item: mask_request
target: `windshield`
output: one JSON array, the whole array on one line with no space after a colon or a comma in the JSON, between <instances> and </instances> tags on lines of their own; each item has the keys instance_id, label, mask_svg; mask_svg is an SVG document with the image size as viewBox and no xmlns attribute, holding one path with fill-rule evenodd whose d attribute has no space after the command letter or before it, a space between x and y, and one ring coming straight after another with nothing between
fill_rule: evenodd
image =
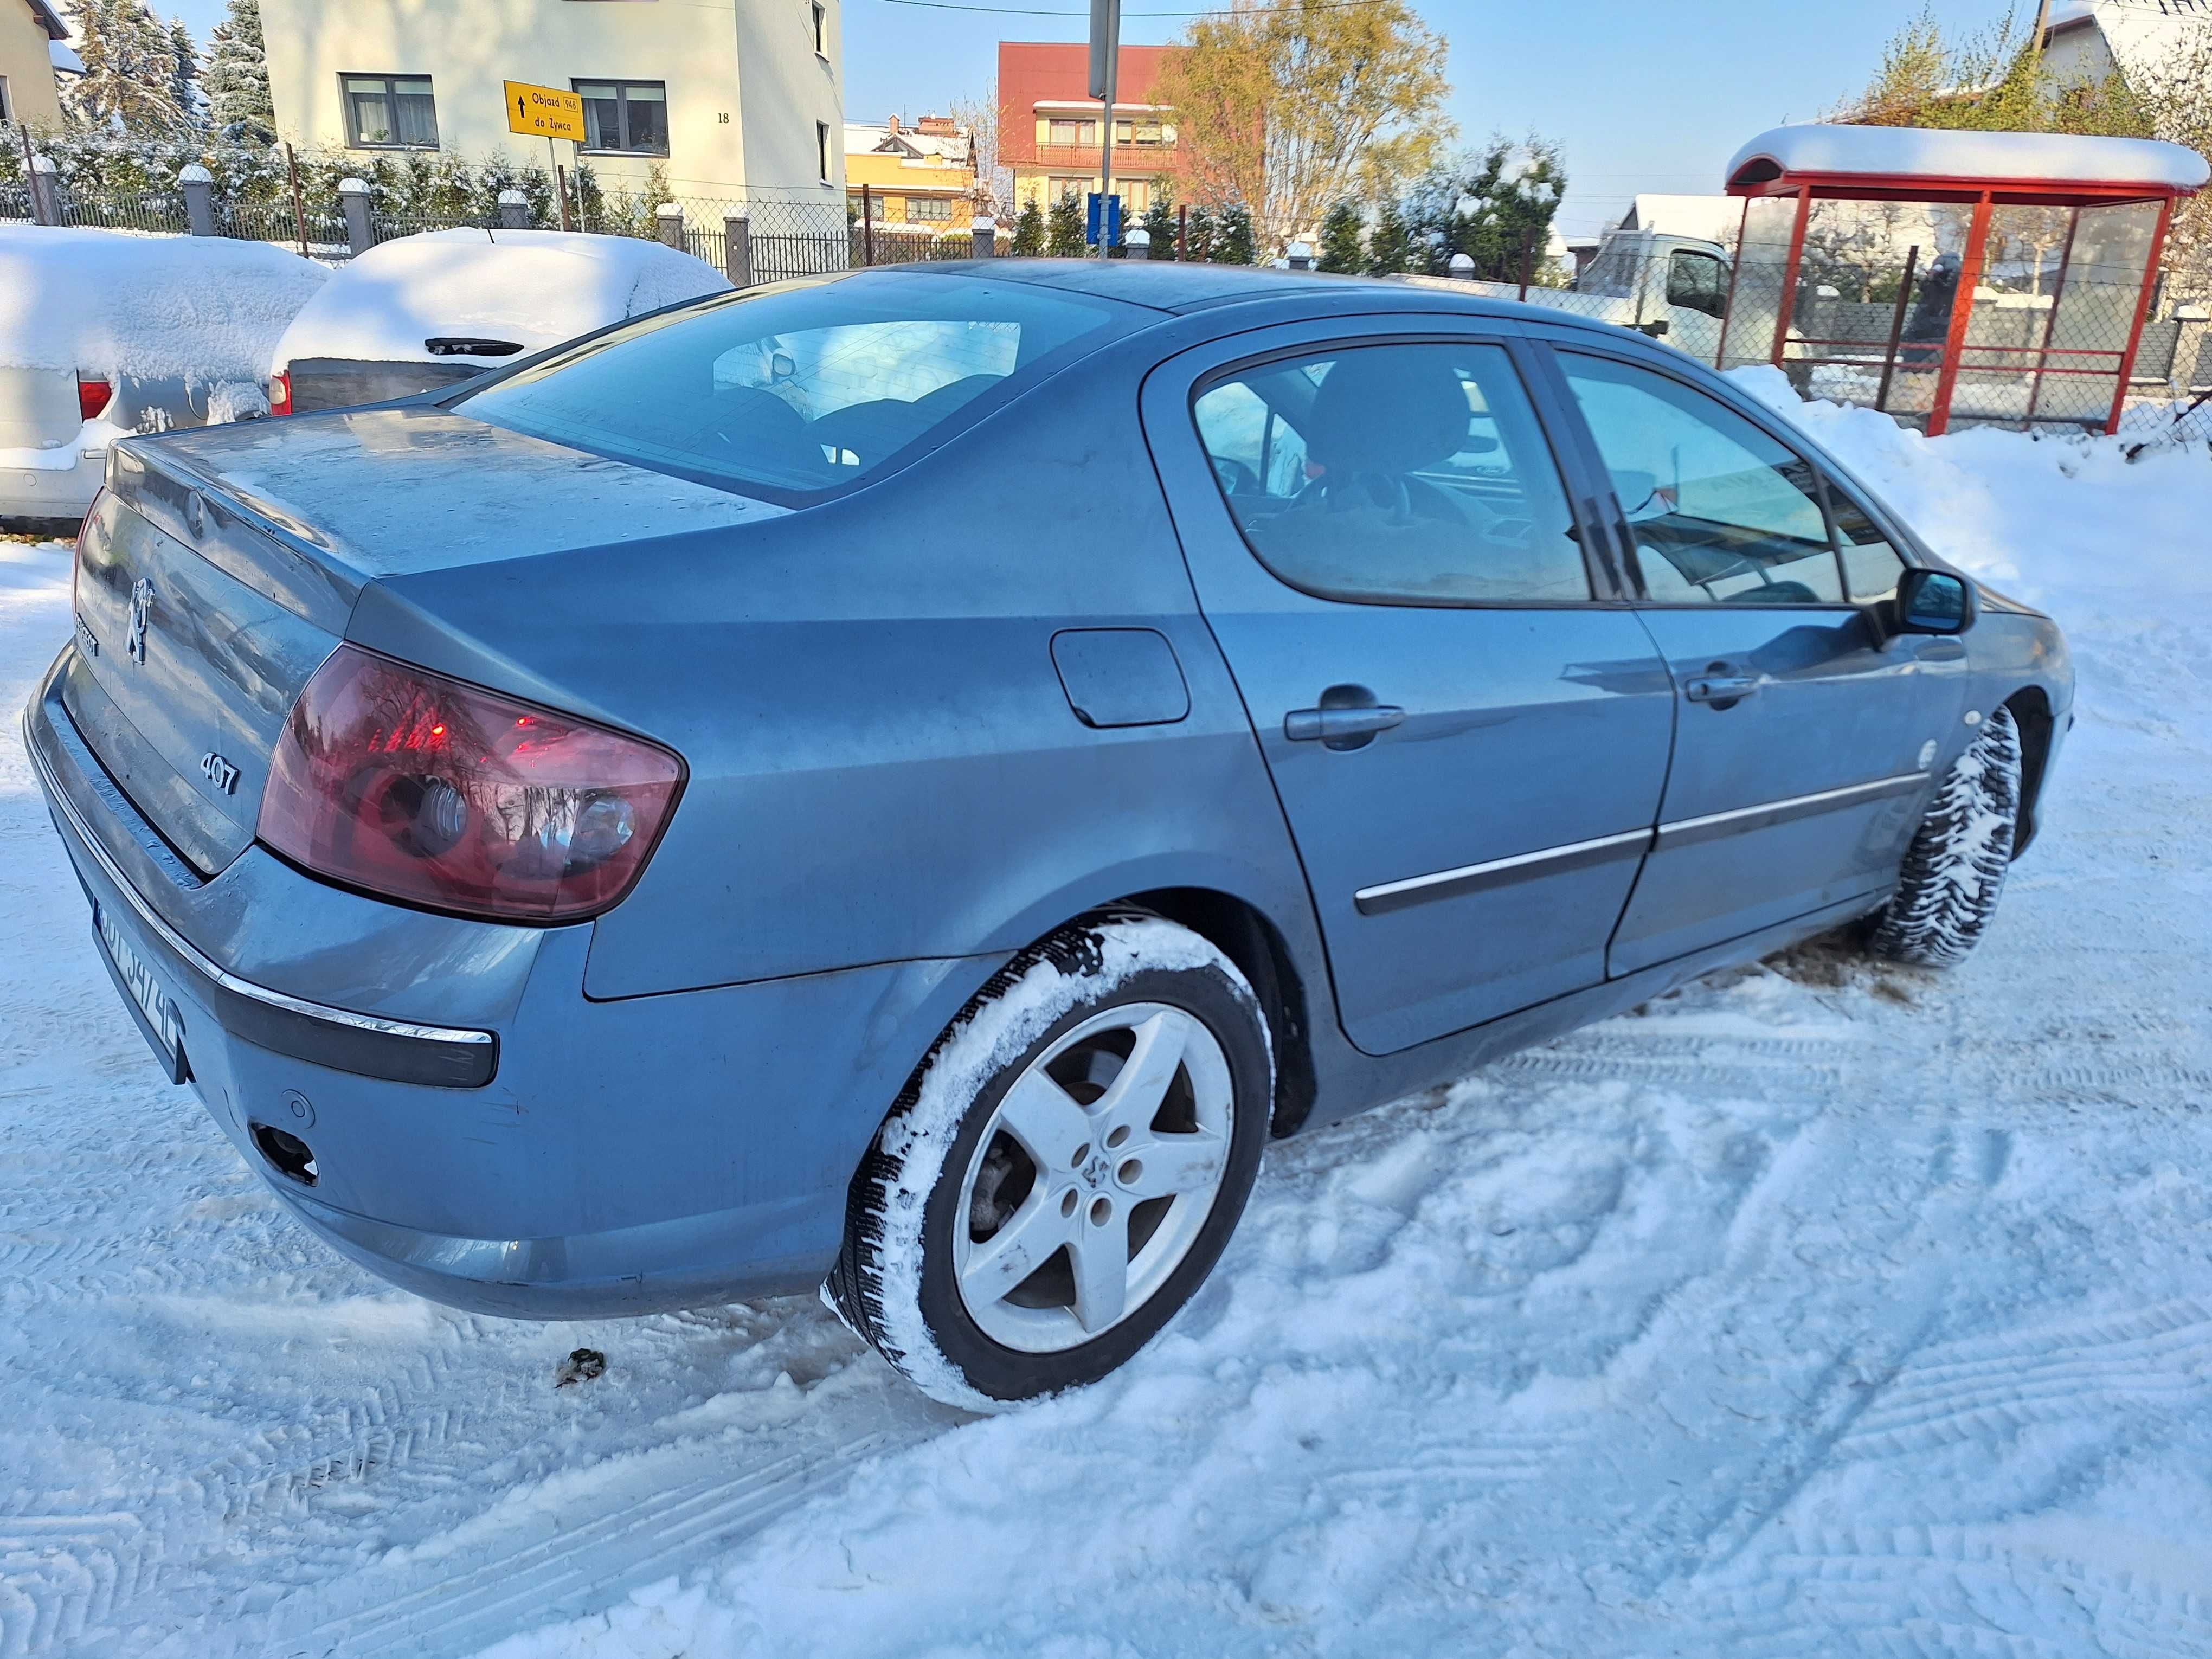
<instances>
[{"instance_id":1,"label":"windshield","mask_svg":"<svg viewBox=\"0 0 2212 1659\"><path fill-rule=\"evenodd\" d=\"M1015 283L918 273L881 273L744 294L616 330L458 400L476 418L555 442L785 501L845 488L941 441L987 409L1099 342L1126 307Z\"/></svg>"}]
</instances>

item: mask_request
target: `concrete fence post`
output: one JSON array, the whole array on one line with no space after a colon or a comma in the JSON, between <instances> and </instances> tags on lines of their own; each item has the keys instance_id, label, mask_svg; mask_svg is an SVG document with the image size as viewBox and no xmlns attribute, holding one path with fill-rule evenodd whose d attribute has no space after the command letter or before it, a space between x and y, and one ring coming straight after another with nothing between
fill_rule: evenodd
<instances>
[{"instance_id":1,"label":"concrete fence post","mask_svg":"<svg viewBox=\"0 0 2212 1659\"><path fill-rule=\"evenodd\" d=\"M1474 263L1470 256L1462 252L1452 254L1449 264L1449 275L1455 280L1473 281L1474 274Z\"/></svg>"},{"instance_id":2,"label":"concrete fence post","mask_svg":"<svg viewBox=\"0 0 2212 1659\"><path fill-rule=\"evenodd\" d=\"M345 221L349 252L356 257L368 252L375 244L371 210L370 185L356 176L341 179L337 187Z\"/></svg>"},{"instance_id":3,"label":"concrete fence post","mask_svg":"<svg viewBox=\"0 0 2212 1659\"><path fill-rule=\"evenodd\" d=\"M61 220L58 166L51 156L35 154L30 160L30 192L33 222L45 226L59 226Z\"/></svg>"},{"instance_id":4,"label":"concrete fence post","mask_svg":"<svg viewBox=\"0 0 2212 1659\"><path fill-rule=\"evenodd\" d=\"M1289 270L1295 271L1310 271L1315 268L1316 259L1311 246L1302 240L1293 240L1286 249L1286 264Z\"/></svg>"},{"instance_id":5,"label":"concrete fence post","mask_svg":"<svg viewBox=\"0 0 2212 1659\"><path fill-rule=\"evenodd\" d=\"M684 209L679 204L671 202L659 204L656 210L658 238L664 244L679 252L688 252Z\"/></svg>"},{"instance_id":6,"label":"concrete fence post","mask_svg":"<svg viewBox=\"0 0 2212 1659\"><path fill-rule=\"evenodd\" d=\"M996 257L996 222L992 216L983 215L975 216L972 224L972 256L977 259Z\"/></svg>"},{"instance_id":7,"label":"concrete fence post","mask_svg":"<svg viewBox=\"0 0 2212 1659\"><path fill-rule=\"evenodd\" d=\"M511 188L500 192L497 200L499 228L508 229L522 229L530 227L530 216L527 197L521 190Z\"/></svg>"},{"instance_id":8,"label":"concrete fence post","mask_svg":"<svg viewBox=\"0 0 2212 1659\"><path fill-rule=\"evenodd\" d=\"M734 288L743 289L754 285L753 258L749 213L739 212L725 216L725 235L726 275Z\"/></svg>"},{"instance_id":9,"label":"concrete fence post","mask_svg":"<svg viewBox=\"0 0 2212 1659\"><path fill-rule=\"evenodd\" d=\"M179 169L178 182L184 201L189 232L193 236L211 237L216 234L212 197L213 181L210 170L196 161Z\"/></svg>"},{"instance_id":10,"label":"concrete fence post","mask_svg":"<svg viewBox=\"0 0 2212 1659\"><path fill-rule=\"evenodd\" d=\"M1132 260L1149 260L1152 258L1150 232L1139 225L1128 230L1124 236L1125 257Z\"/></svg>"}]
</instances>

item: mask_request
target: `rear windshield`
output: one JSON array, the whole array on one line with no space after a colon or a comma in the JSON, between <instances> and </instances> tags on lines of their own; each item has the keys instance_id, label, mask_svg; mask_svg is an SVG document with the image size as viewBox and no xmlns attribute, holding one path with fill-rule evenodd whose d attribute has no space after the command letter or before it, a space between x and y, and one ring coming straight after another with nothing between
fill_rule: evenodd
<instances>
[{"instance_id":1,"label":"rear windshield","mask_svg":"<svg viewBox=\"0 0 2212 1659\"><path fill-rule=\"evenodd\" d=\"M1129 307L1015 283L920 273L885 273L784 287L725 299L621 327L458 400L470 416L536 437L781 501L795 501L850 486L940 443L993 405L1099 343Z\"/></svg>"}]
</instances>

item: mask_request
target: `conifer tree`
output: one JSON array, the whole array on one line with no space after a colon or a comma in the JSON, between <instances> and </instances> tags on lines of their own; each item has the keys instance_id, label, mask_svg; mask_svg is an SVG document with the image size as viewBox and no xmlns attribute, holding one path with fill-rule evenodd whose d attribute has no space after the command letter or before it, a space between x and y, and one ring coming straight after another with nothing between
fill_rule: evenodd
<instances>
[{"instance_id":1,"label":"conifer tree","mask_svg":"<svg viewBox=\"0 0 2212 1659\"><path fill-rule=\"evenodd\" d=\"M1318 269L1327 272L1350 274L1362 270L1364 262L1361 221L1358 210L1349 203L1340 203L1331 209L1322 225Z\"/></svg>"},{"instance_id":2,"label":"conifer tree","mask_svg":"<svg viewBox=\"0 0 2212 1659\"><path fill-rule=\"evenodd\" d=\"M189 29L181 19L173 19L168 27L168 40L172 58L171 94L188 127L197 131L206 126L205 101L199 89L200 53Z\"/></svg>"},{"instance_id":3,"label":"conifer tree","mask_svg":"<svg viewBox=\"0 0 2212 1659\"><path fill-rule=\"evenodd\" d=\"M1403 273L1412 266L1413 250L1407 228L1395 203L1387 199L1380 204L1375 225L1368 239L1367 257L1364 269L1370 276L1385 276Z\"/></svg>"},{"instance_id":4,"label":"conifer tree","mask_svg":"<svg viewBox=\"0 0 2212 1659\"><path fill-rule=\"evenodd\" d=\"M1067 191L1054 200L1049 210L1047 252L1053 257L1080 257L1086 252L1085 206L1073 191Z\"/></svg>"},{"instance_id":5,"label":"conifer tree","mask_svg":"<svg viewBox=\"0 0 2212 1659\"><path fill-rule=\"evenodd\" d=\"M1237 264L1253 264L1257 259L1256 240L1250 211L1241 203L1235 203L1223 210L1210 255L1212 262Z\"/></svg>"},{"instance_id":6,"label":"conifer tree","mask_svg":"<svg viewBox=\"0 0 2212 1659\"><path fill-rule=\"evenodd\" d=\"M70 78L64 93L64 112L73 125L86 130L124 133L173 134L188 125L172 93L175 66L168 33L141 0L76 0L71 9L77 54L84 67L82 75Z\"/></svg>"},{"instance_id":7,"label":"conifer tree","mask_svg":"<svg viewBox=\"0 0 2212 1659\"><path fill-rule=\"evenodd\" d=\"M1043 213L1036 200L1033 198L1023 204L1017 216L1012 253L1016 257L1029 258L1041 257L1045 252L1047 231Z\"/></svg>"},{"instance_id":8,"label":"conifer tree","mask_svg":"<svg viewBox=\"0 0 2212 1659\"><path fill-rule=\"evenodd\" d=\"M1141 222L1150 238L1150 258L1155 261L1175 259L1177 256L1176 247L1176 216L1174 205L1166 189L1155 190L1152 202Z\"/></svg>"},{"instance_id":9,"label":"conifer tree","mask_svg":"<svg viewBox=\"0 0 2212 1659\"><path fill-rule=\"evenodd\" d=\"M209 102L209 120L216 132L235 143L273 144L276 135L258 0L229 0L226 19L214 29L202 86Z\"/></svg>"}]
</instances>

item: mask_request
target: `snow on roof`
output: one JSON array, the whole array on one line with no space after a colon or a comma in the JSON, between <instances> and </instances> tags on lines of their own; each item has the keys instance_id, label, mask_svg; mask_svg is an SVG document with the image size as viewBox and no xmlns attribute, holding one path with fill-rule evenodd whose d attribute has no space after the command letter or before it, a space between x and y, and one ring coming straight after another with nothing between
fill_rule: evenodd
<instances>
[{"instance_id":1,"label":"snow on roof","mask_svg":"<svg viewBox=\"0 0 2212 1659\"><path fill-rule=\"evenodd\" d=\"M1832 124L1780 127L1758 136L1736 153L1726 173L1730 184L1763 182L1779 174L1818 173L1876 174L1893 178L2139 185L2155 189L2193 191L2204 185L2211 171L2203 156L2179 144L2151 140L2033 133L1960 131Z\"/></svg>"},{"instance_id":2,"label":"snow on roof","mask_svg":"<svg viewBox=\"0 0 2212 1659\"><path fill-rule=\"evenodd\" d=\"M702 261L654 241L622 236L551 231L449 229L390 240L349 261L287 330L272 358L277 368L305 356L389 362L432 362L423 342L436 337L478 337L513 342L532 352L632 316L731 287L723 275Z\"/></svg>"},{"instance_id":3,"label":"snow on roof","mask_svg":"<svg viewBox=\"0 0 2212 1659\"><path fill-rule=\"evenodd\" d=\"M149 376L181 375L196 382L263 379L276 340L330 276L326 269L275 245L251 241L0 224L0 367L70 369Z\"/></svg>"},{"instance_id":4,"label":"snow on roof","mask_svg":"<svg viewBox=\"0 0 2212 1659\"><path fill-rule=\"evenodd\" d=\"M47 0L27 0L34 19L45 31L51 40L58 41L64 40L70 33L67 26Z\"/></svg>"},{"instance_id":5,"label":"snow on roof","mask_svg":"<svg viewBox=\"0 0 2212 1659\"><path fill-rule=\"evenodd\" d=\"M49 40L47 46L50 63L56 72L82 76L85 71L82 58L66 42L58 40Z\"/></svg>"}]
</instances>

